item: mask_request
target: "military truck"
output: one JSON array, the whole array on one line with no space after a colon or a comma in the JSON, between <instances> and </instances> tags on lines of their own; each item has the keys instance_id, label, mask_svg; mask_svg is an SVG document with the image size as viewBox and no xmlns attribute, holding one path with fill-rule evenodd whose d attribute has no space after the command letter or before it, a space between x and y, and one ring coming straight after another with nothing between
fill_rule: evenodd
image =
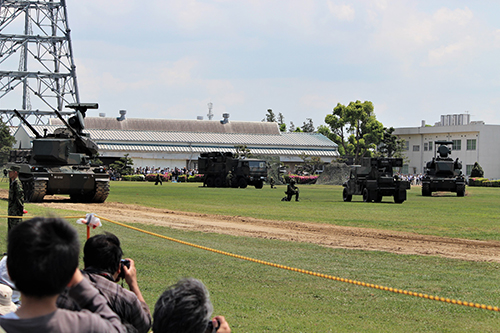
<instances>
[{"instance_id":1,"label":"military truck","mask_svg":"<svg viewBox=\"0 0 500 333\"><path fill-rule=\"evenodd\" d=\"M353 195L362 195L364 202L381 202L384 196L392 196L395 203L402 203L407 199L406 190L411 187L408 181L401 180L398 176L393 174L393 167L402 167L403 163L402 158L374 158L367 157L362 158L361 165L353 166L350 171L349 179L343 185L343 200L350 203Z\"/></svg>"},{"instance_id":2,"label":"military truck","mask_svg":"<svg viewBox=\"0 0 500 333\"><path fill-rule=\"evenodd\" d=\"M426 163L424 178L422 178L422 196L431 196L432 192L443 191L456 192L458 197L463 197L465 194L466 181L461 171L462 167L462 163L456 158L454 161L449 155L451 154L451 150L449 146L454 143L451 141L435 141L435 155L431 161Z\"/></svg>"},{"instance_id":3,"label":"military truck","mask_svg":"<svg viewBox=\"0 0 500 333\"><path fill-rule=\"evenodd\" d=\"M253 185L256 189L261 189L267 178L267 164L265 160L255 159L241 159L237 158L230 152L223 153L221 152L212 152L208 153L202 153L198 159L198 172L204 175L204 186L211 187L222 187L245 188L249 185Z\"/></svg>"},{"instance_id":4,"label":"military truck","mask_svg":"<svg viewBox=\"0 0 500 333\"><path fill-rule=\"evenodd\" d=\"M110 178L104 167L92 165L90 161L97 157L98 148L96 144L90 140L89 135L82 132L84 128L84 119L87 109L97 109L99 104L83 103L68 104L67 107L75 110L75 114L67 122L58 111L54 111L66 127L56 129L54 133L48 134L46 130L41 134L15 110L14 111L19 118L35 135L31 149L20 149L12 150L6 168L14 164L20 166L19 178L22 183L26 202L41 202L46 195L57 194L68 194L73 202L92 202L101 203L105 201L108 196L110 186L109 182Z\"/></svg>"}]
</instances>

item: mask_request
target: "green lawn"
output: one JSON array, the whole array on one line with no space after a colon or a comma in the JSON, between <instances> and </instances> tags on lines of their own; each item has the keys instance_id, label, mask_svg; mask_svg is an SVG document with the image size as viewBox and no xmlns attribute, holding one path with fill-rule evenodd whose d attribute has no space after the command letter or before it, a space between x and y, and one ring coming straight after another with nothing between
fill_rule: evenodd
<instances>
[{"instance_id":1,"label":"green lawn","mask_svg":"<svg viewBox=\"0 0 500 333\"><path fill-rule=\"evenodd\" d=\"M165 240L105 222L100 231L109 231L119 235L126 255L135 259L138 267L140 286L149 305L153 309L155 300L165 287L182 277L191 276L201 279L210 289L216 313L225 315L235 332L466 332L471 331L498 332L500 313L437 302L338 282L271 267L233 258ZM468 188L469 196L458 198L452 196L433 198L421 197L416 188L409 193L409 200L399 206L386 199L382 204L365 204L356 196L351 204L341 202L341 187L327 186L301 186L301 202L280 202L284 189L217 189L199 188L194 184L165 184L157 187L150 183L138 183L114 182L109 200L169 209L285 220L294 220L410 231L421 233L478 239L498 239L498 209L493 207L500 200L500 191L486 188ZM468 262L443 258L400 255L387 253L323 248L316 245L176 230L157 226L134 224L135 227L189 242L258 259L345 278L467 301L499 306L500 264ZM31 214L48 214L46 210L28 203L27 208ZM6 235L6 219L0 219L0 233ZM74 216L74 212L58 211L61 216ZM6 212L6 200L1 200L0 209ZM81 232L82 242L85 236L84 227L77 226ZM5 250L5 237L1 237L0 246Z\"/></svg>"}]
</instances>

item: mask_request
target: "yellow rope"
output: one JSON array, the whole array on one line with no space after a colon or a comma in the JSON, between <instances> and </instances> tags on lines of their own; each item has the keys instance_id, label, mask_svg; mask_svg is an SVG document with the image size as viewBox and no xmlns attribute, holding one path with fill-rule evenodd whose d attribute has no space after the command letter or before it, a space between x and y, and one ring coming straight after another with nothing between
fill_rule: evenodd
<instances>
[{"instance_id":1,"label":"yellow rope","mask_svg":"<svg viewBox=\"0 0 500 333\"><path fill-rule=\"evenodd\" d=\"M342 278L306 270L268 262L215 249L179 240L173 238L130 226L126 224L118 222L96 215L99 219L130 229L164 239L185 245L212 252L236 258L269 266L319 277L341 282L387 291L395 293L443 302L453 304L499 312L500 312L500 307L482 304L451 299L433 295L429 295L405 290L389 287L372 284L354 280ZM82 216L66 216L65 219L75 218L79 218ZM0 215L0 218L12 218L11 216L4 216ZM14 218L20 218L19 216L15 216ZM31 217L21 217L24 218L33 218Z\"/></svg>"}]
</instances>

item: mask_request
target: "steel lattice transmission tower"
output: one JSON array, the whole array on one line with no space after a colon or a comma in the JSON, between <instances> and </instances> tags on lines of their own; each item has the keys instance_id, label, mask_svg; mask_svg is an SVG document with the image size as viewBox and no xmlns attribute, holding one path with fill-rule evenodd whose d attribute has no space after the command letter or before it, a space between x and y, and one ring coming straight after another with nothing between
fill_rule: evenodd
<instances>
[{"instance_id":1,"label":"steel lattice transmission tower","mask_svg":"<svg viewBox=\"0 0 500 333\"><path fill-rule=\"evenodd\" d=\"M40 0L27 1L0 0L0 114L7 117L6 122L11 124L14 117L13 109L17 109L26 120L30 115L36 118L35 123L40 124L48 116L54 116L54 110L58 110L65 116L74 112L63 112L63 107L67 104L80 102L79 98L76 74L67 16L66 1Z\"/></svg>"}]
</instances>

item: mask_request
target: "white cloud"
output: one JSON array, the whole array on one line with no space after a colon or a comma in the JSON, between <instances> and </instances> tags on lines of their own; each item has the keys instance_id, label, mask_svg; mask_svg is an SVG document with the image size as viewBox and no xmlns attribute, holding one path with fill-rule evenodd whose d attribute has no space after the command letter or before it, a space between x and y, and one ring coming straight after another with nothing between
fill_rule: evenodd
<instances>
[{"instance_id":1,"label":"white cloud","mask_svg":"<svg viewBox=\"0 0 500 333\"><path fill-rule=\"evenodd\" d=\"M355 11L353 7L344 4L340 5L335 4L333 1L328 1L328 7L330 11L335 17L341 21L350 21L354 20L355 16Z\"/></svg>"}]
</instances>

